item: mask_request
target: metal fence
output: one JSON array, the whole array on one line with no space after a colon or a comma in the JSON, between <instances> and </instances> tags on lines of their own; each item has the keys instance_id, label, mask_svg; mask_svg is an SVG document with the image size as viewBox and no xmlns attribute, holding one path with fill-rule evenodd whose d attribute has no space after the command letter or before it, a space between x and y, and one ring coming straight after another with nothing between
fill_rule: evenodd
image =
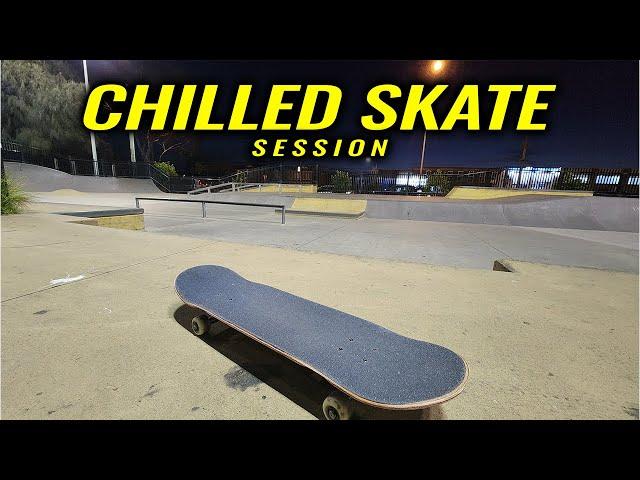
<instances>
[{"instance_id":1,"label":"metal fence","mask_svg":"<svg viewBox=\"0 0 640 480\"><path fill-rule=\"evenodd\" d=\"M319 165L307 166L295 166L279 164L240 170L235 173L221 177L214 178L202 177L193 177L198 188L234 183L239 184L317 184L319 172L321 169Z\"/></svg>"},{"instance_id":2,"label":"metal fence","mask_svg":"<svg viewBox=\"0 0 640 480\"><path fill-rule=\"evenodd\" d=\"M639 186L639 169L611 169L589 168L561 168L539 167L508 167L502 172L496 186L504 188L521 188L539 190L574 190L593 191L595 195L638 196Z\"/></svg>"},{"instance_id":3,"label":"metal fence","mask_svg":"<svg viewBox=\"0 0 640 480\"><path fill-rule=\"evenodd\" d=\"M223 177L215 178L192 176L170 176L146 162L109 162L97 161L99 176L114 177L151 178L164 192L184 193L203 187L227 184L313 184L318 186L318 191L345 193L400 195L446 195L454 186L470 186L544 190L576 190L593 191L595 195L609 195L637 197L640 183L638 169L619 169L544 167L455 168L450 167L426 168L420 173L417 169L357 171L324 167L320 164L310 165L280 164L242 170ZM75 175L95 175L95 163L89 159L79 159L30 147L8 140L2 140L2 160L28 163L51 168Z\"/></svg>"},{"instance_id":4,"label":"metal fence","mask_svg":"<svg viewBox=\"0 0 640 480\"><path fill-rule=\"evenodd\" d=\"M197 185L194 177L188 176L170 176L152 165L146 163L149 167L149 173L148 178L151 178L154 182L162 191L170 193L186 193L195 189Z\"/></svg>"},{"instance_id":5,"label":"metal fence","mask_svg":"<svg viewBox=\"0 0 640 480\"><path fill-rule=\"evenodd\" d=\"M96 162L100 176L111 177L150 178L150 164L142 162L113 162L101 161L95 162L90 159L82 159L71 156L27 146L8 140L2 140L1 156L3 161L11 161L36 165L54 169L73 175L95 175Z\"/></svg>"},{"instance_id":6,"label":"metal fence","mask_svg":"<svg viewBox=\"0 0 640 480\"><path fill-rule=\"evenodd\" d=\"M417 170L405 171L394 170L371 172L354 172L346 170L319 170L318 187L327 191L376 194L445 195L455 186L471 186L515 189L592 191L597 195L637 197L640 183L638 169L563 168L537 167L508 167L504 168L472 169L433 168L425 169L421 175Z\"/></svg>"},{"instance_id":7,"label":"metal fence","mask_svg":"<svg viewBox=\"0 0 640 480\"><path fill-rule=\"evenodd\" d=\"M449 172L444 172L439 169L432 169L426 170L421 174L412 171L392 170L369 172L357 172L346 170L329 170L321 169L319 173L318 184L320 191L347 192L362 194L408 195L431 195L438 196L445 195L456 185L477 186L493 186L498 173L488 170Z\"/></svg>"},{"instance_id":8,"label":"metal fence","mask_svg":"<svg viewBox=\"0 0 640 480\"><path fill-rule=\"evenodd\" d=\"M439 196L446 195L454 186L468 186L542 190L577 190L592 191L597 195L638 196L639 178L637 169L619 169L540 167L458 168L444 167L436 167L424 169L421 175L418 170L377 170L366 172L343 169L332 169L316 165L301 166L289 165L275 165L240 171L228 176L212 179L194 179L195 184L201 187L220 185L227 183L284 184L314 184L318 186L319 191L342 193L401 195L430 195Z\"/></svg>"},{"instance_id":9,"label":"metal fence","mask_svg":"<svg viewBox=\"0 0 640 480\"><path fill-rule=\"evenodd\" d=\"M24 145L8 140L2 140L0 153L3 161L10 161L30 164L50 168L73 175L95 176L96 166L100 177L151 178L162 191L177 193L185 193L195 188L195 179L190 176L169 176L149 163L143 162L113 162L101 161L95 162L90 159L81 159Z\"/></svg>"},{"instance_id":10,"label":"metal fence","mask_svg":"<svg viewBox=\"0 0 640 480\"><path fill-rule=\"evenodd\" d=\"M467 170L455 173L426 172L422 175L400 170L389 170L369 172L354 171L346 169L327 168L320 165L287 165L282 164L242 170L227 176L216 178L193 177L197 188L202 188L230 184L313 184L324 190L339 193L357 193L433 195L446 194L451 187L459 184L485 186L491 186L497 176L491 171L471 171Z\"/></svg>"}]
</instances>

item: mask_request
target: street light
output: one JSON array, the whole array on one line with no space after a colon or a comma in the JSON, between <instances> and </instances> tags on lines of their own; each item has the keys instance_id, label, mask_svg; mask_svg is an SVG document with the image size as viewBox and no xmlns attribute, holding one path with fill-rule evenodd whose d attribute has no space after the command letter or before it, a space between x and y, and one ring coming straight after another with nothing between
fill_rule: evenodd
<instances>
[{"instance_id":1,"label":"street light","mask_svg":"<svg viewBox=\"0 0 640 480\"><path fill-rule=\"evenodd\" d=\"M92 149L92 154L94 165L94 173L97 177L99 174L95 136L94 132L90 130L90 134ZM136 162L135 144L133 132L129 132L129 138L130 154L131 162L134 163ZM87 61L83 60L84 77L85 83L85 88L88 95L89 92L89 85L88 78Z\"/></svg>"},{"instance_id":2,"label":"street light","mask_svg":"<svg viewBox=\"0 0 640 480\"><path fill-rule=\"evenodd\" d=\"M94 175L99 177L99 170L98 165L96 144L94 131L90 130L90 135L92 151L92 156L94 164ZM83 60L84 77L85 83L85 88L88 95L89 93L89 86L86 60Z\"/></svg>"},{"instance_id":3,"label":"street light","mask_svg":"<svg viewBox=\"0 0 640 480\"><path fill-rule=\"evenodd\" d=\"M446 65L446 61L442 60L436 60L431 63L430 68L432 74L431 77L434 78L443 71ZM424 157L426 142L426 127L423 136L420 167L419 174L419 178L418 182L420 182L422 176L423 170Z\"/></svg>"}]
</instances>

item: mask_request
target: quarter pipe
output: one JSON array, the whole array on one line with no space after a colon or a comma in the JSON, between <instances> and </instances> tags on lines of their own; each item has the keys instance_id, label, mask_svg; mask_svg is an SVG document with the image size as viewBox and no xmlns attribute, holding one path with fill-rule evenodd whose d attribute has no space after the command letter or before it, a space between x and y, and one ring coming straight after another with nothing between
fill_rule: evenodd
<instances>
[{"instance_id":1,"label":"quarter pipe","mask_svg":"<svg viewBox=\"0 0 640 480\"><path fill-rule=\"evenodd\" d=\"M28 192L49 192L57 190L75 190L81 192L112 193L157 193L161 192L156 186L151 179L143 179L112 177L100 177L71 175L54 169L23 163L5 161L5 169L9 176L19 182Z\"/></svg>"}]
</instances>

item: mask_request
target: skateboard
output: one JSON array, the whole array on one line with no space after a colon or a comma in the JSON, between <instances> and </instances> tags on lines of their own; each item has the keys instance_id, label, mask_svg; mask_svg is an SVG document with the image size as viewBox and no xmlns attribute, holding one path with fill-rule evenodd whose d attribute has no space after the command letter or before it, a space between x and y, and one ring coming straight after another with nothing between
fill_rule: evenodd
<instances>
[{"instance_id":1,"label":"skateboard","mask_svg":"<svg viewBox=\"0 0 640 480\"><path fill-rule=\"evenodd\" d=\"M468 375L466 363L459 355L442 346L402 336L366 320L265 285L247 280L231 270L221 266L204 265L186 269L175 279L175 290L183 302L204 312L192 319L192 332L198 336L206 334L214 322L219 321L320 375L336 389L322 402L325 418L333 420L352 418L357 402L384 409L407 410L425 409L451 399L461 392Z\"/></svg>"}]
</instances>

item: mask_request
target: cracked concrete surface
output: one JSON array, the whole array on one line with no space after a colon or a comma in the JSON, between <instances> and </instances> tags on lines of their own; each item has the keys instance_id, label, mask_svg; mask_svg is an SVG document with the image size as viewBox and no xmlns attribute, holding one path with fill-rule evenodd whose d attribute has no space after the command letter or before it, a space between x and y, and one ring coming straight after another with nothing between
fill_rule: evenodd
<instances>
[{"instance_id":1,"label":"cracked concrete surface","mask_svg":"<svg viewBox=\"0 0 640 480\"><path fill-rule=\"evenodd\" d=\"M179 301L173 289L173 279L183 269L203 263L226 265L245 277L351 313L408 336L445 345L463 356L471 369L466 391L442 407L450 419L553 418L606 418L625 419L638 418L638 273L516 262L516 273L494 272L484 262L497 257L492 248L511 255L525 243L539 262L565 256L575 241L585 242L582 255L619 265L638 258L628 237L598 237L595 231L587 239L511 226L525 232L497 240L490 230L473 230L474 239L453 246L473 260L470 244L487 251L472 266L436 265L457 238L470 236L463 230L438 230L432 222L398 222L393 229L384 223L334 220L327 231L304 222L270 235L277 248L255 244L264 232L252 221L241 239L231 220L205 221L202 228L218 231L213 239L210 230L197 238L154 232L137 232L68 223L69 218L39 212L2 218L2 360L1 418L300 418L317 418L327 386L311 373L228 328L204 339L196 338L185 328L194 312ZM425 260L418 259L422 241L430 234L436 247ZM51 279L84 275L79 281L51 287ZM568 243L544 250L550 235ZM403 235L409 238L404 245L389 253L391 245ZM364 242L373 254L365 258L355 246ZM407 223L423 223L427 227L417 235ZM322 241L333 254L312 243ZM223 238L230 230L236 242Z\"/></svg>"}]
</instances>

